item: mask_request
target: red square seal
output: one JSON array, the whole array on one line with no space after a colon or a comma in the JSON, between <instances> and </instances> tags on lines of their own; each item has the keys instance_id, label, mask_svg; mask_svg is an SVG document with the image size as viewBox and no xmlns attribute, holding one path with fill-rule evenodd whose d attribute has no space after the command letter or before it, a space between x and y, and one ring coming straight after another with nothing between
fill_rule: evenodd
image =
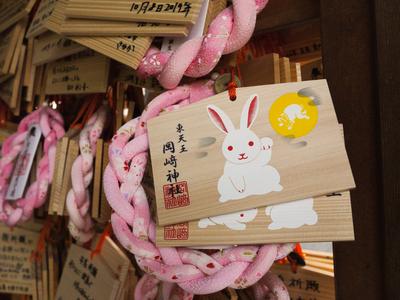
<instances>
[{"instance_id":1,"label":"red square seal","mask_svg":"<svg viewBox=\"0 0 400 300\"><path fill-rule=\"evenodd\" d=\"M173 225L169 225L164 227L164 240L188 240L189 234L189 226L187 222L186 223L182 223Z\"/></svg>"},{"instance_id":2,"label":"red square seal","mask_svg":"<svg viewBox=\"0 0 400 300\"><path fill-rule=\"evenodd\" d=\"M167 209L172 209L176 208L183 207L190 205L190 200L188 190L187 181L182 181L184 182L180 182L166 185L163 186L164 201L165 207Z\"/></svg>"}]
</instances>

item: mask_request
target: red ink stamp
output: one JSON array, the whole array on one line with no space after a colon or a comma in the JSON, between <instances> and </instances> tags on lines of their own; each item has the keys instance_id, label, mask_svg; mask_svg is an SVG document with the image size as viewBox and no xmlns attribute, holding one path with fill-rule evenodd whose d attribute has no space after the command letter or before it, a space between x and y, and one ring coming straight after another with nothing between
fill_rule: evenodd
<instances>
[{"instance_id":1,"label":"red ink stamp","mask_svg":"<svg viewBox=\"0 0 400 300\"><path fill-rule=\"evenodd\" d=\"M187 222L186 223L182 223L173 225L169 225L164 227L164 240L188 240L189 234L189 226Z\"/></svg>"},{"instance_id":2,"label":"red ink stamp","mask_svg":"<svg viewBox=\"0 0 400 300\"><path fill-rule=\"evenodd\" d=\"M179 182L171 184L165 185L163 186L164 200L165 208L168 209L172 209L176 208L183 207L190 205L190 200L188 190L187 181L182 181L184 182Z\"/></svg>"}]
</instances>

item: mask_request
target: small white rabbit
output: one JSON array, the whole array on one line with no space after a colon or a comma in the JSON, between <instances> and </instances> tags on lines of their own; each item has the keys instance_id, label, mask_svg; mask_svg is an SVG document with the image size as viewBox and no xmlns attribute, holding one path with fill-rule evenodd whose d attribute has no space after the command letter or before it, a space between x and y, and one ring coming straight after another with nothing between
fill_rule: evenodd
<instances>
[{"instance_id":1,"label":"small white rabbit","mask_svg":"<svg viewBox=\"0 0 400 300\"><path fill-rule=\"evenodd\" d=\"M234 125L228 116L219 108L211 104L207 108L209 116L216 127L223 132L226 136L222 145L222 152L226 159L224 170L224 174L220 177L218 184L218 190L220 194L219 202L225 202L231 200L238 200L253 195L263 195L273 191L280 192L283 188L280 184L280 176L277 170L268 164L271 158L273 142L271 138L265 137L260 139L250 128L253 124L258 112L259 106L258 95L252 95L248 100L243 107L239 129L235 129Z\"/></svg>"},{"instance_id":2,"label":"small white rabbit","mask_svg":"<svg viewBox=\"0 0 400 300\"><path fill-rule=\"evenodd\" d=\"M317 213L313 210L313 198L307 198L309 199L300 200L277 205L267 207L265 213L271 217L272 222L267 228L271 230L276 230L284 228L291 229L299 228L305 225L314 225L318 222L318 217Z\"/></svg>"},{"instance_id":3,"label":"small white rabbit","mask_svg":"<svg viewBox=\"0 0 400 300\"><path fill-rule=\"evenodd\" d=\"M246 223L253 221L257 215L259 209L252 209L250 210L223 215L212 217L206 218L199 220L198 225L199 228L207 228L208 226L219 225L223 225L227 226L230 230L246 230Z\"/></svg>"},{"instance_id":4,"label":"small white rabbit","mask_svg":"<svg viewBox=\"0 0 400 300\"><path fill-rule=\"evenodd\" d=\"M294 125L296 121L296 119L304 119L309 120L310 118L307 114L307 112L302 105L295 104L291 104L285 108L283 113L282 113L278 119L280 128L281 127L285 125L287 125L286 126L288 130L292 130Z\"/></svg>"}]
</instances>

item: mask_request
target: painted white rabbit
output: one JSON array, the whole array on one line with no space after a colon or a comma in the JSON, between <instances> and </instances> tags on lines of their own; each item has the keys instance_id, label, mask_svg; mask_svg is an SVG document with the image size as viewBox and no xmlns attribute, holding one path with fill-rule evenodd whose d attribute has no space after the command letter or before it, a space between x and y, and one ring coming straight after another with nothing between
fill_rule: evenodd
<instances>
[{"instance_id":1,"label":"painted white rabbit","mask_svg":"<svg viewBox=\"0 0 400 300\"><path fill-rule=\"evenodd\" d=\"M314 225L318 222L318 217L317 213L313 210L313 198L307 198L309 199L300 200L277 205L267 207L265 213L271 217L272 222L267 228L271 230L276 230L284 228L291 229L299 228L305 225Z\"/></svg>"},{"instance_id":2,"label":"painted white rabbit","mask_svg":"<svg viewBox=\"0 0 400 300\"><path fill-rule=\"evenodd\" d=\"M223 215L212 217L206 218L199 220L198 225L199 228L207 228L208 226L219 225L223 225L227 226L230 230L246 230L246 223L253 221L257 215L259 209L252 209L250 210Z\"/></svg>"},{"instance_id":3,"label":"painted white rabbit","mask_svg":"<svg viewBox=\"0 0 400 300\"><path fill-rule=\"evenodd\" d=\"M307 112L302 105L295 104L291 104L285 108L283 113L282 113L278 119L279 123L279 126L283 127L286 123L286 126L288 130L292 130L294 125L296 121L296 119L304 119L309 120L310 118L307 114Z\"/></svg>"},{"instance_id":4,"label":"painted white rabbit","mask_svg":"<svg viewBox=\"0 0 400 300\"><path fill-rule=\"evenodd\" d=\"M261 195L269 193L273 191L279 192L283 189L280 183L280 176L277 170L268 164L271 158L273 142L271 138L265 137L260 139L250 128L253 124L258 112L259 106L258 95L252 95L248 100L243 107L239 130L235 128L230 118L219 108L213 105L207 107L209 117L217 128L226 134L222 147L222 152L226 159L224 170L224 174L220 177L218 184L218 190L220 194L219 202L225 202L231 200L238 200L253 195Z\"/></svg>"}]
</instances>

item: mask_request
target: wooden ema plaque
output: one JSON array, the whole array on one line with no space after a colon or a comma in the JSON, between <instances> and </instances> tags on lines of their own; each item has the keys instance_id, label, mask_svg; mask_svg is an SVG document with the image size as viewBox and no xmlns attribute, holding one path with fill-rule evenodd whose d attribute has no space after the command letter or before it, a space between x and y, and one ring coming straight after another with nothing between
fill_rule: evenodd
<instances>
[{"instance_id":1,"label":"wooden ema plaque","mask_svg":"<svg viewBox=\"0 0 400 300\"><path fill-rule=\"evenodd\" d=\"M87 0L69 0L66 9L66 17L78 18L112 20L156 23L179 24L195 24L202 4L201 0L176 1L164 0L145 1L141 0L133 1L121 0L117 2L108 0L86 1Z\"/></svg>"},{"instance_id":2,"label":"wooden ema plaque","mask_svg":"<svg viewBox=\"0 0 400 300\"><path fill-rule=\"evenodd\" d=\"M48 73L46 85L46 94L50 95L55 94L76 94L99 93L105 93L107 88L110 59L90 50L79 53L62 60L54 62L48 65Z\"/></svg>"},{"instance_id":3,"label":"wooden ema plaque","mask_svg":"<svg viewBox=\"0 0 400 300\"><path fill-rule=\"evenodd\" d=\"M138 37L134 36L124 37L94 37L88 36L86 37L68 37L72 40L78 43L124 64L136 69L139 65L146 52L150 46L152 41L152 37ZM50 30L58 34L61 34L61 28L66 17L65 12L67 1L65 0L58 0L57 4L52 12L51 16L46 21L45 26Z\"/></svg>"},{"instance_id":4,"label":"wooden ema plaque","mask_svg":"<svg viewBox=\"0 0 400 300\"><path fill-rule=\"evenodd\" d=\"M113 273L100 256L95 256L92 260L90 257L91 252L72 243L68 252L68 256L65 264L57 291L56 298L60 300L73 299L116 299L120 283L117 276Z\"/></svg>"},{"instance_id":5,"label":"wooden ema plaque","mask_svg":"<svg viewBox=\"0 0 400 300\"><path fill-rule=\"evenodd\" d=\"M50 15L51 15L54 8L57 2L57 0L41 0L38 8L31 22L26 35L29 39L30 38L38 36L46 31L47 31L47 29L44 25L45 22Z\"/></svg>"},{"instance_id":6,"label":"wooden ema plaque","mask_svg":"<svg viewBox=\"0 0 400 300\"><path fill-rule=\"evenodd\" d=\"M285 284L288 289L291 299L296 300L335 300L335 283L333 271L323 270L308 266L298 268L297 273L293 273L289 264L283 264L283 265L275 263L270 270L275 274L278 275Z\"/></svg>"},{"instance_id":7,"label":"wooden ema plaque","mask_svg":"<svg viewBox=\"0 0 400 300\"><path fill-rule=\"evenodd\" d=\"M219 94L208 99L179 110L162 115L148 122L150 149L154 178L158 221L158 225L167 225L292 201L353 189L355 185L342 137L327 84L325 80L241 88L237 90L237 101L231 102L227 92Z\"/></svg>"},{"instance_id":8,"label":"wooden ema plaque","mask_svg":"<svg viewBox=\"0 0 400 300\"><path fill-rule=\"evenodd\" d=\"M30 12L36 0L22 0L6 1L2 0L4 1L0 1L0 32L2 32L20 20L27 16Z\"/></svg>"},{"instance_id":9,"label":"wooden ema plaque","mask_svg":"<svg viewBox=\"0 0 400 300\"><path fill-rule=\"evenodd\" d=\"M18 23L17 25L5 32L1 34L0 38L1 38L2 42L0 46L0 75L5 75L10 73L10 69L13 59L15 50L17 46L20 34L22 30L22 26Z\"/></svg>"},{"instance_id":10,"label":"wooden ema plaque","mask_svg":"<svg viewBox=\"0 0 400 300\"><path fill-rule=\"evenodd\" d=\"M32 63L34 65L40 65L60 59L70 55L75 54L82 51L86 49L85 47L69 39L59 35L52 32L47 32L34 40L34 45Z\"/></svg>"},{"instance_id":11,"label":"wooden ema plaque","mask_svg":"<svg viewBox=\"0 0 400 300\"><path fill-rule=\"evenodd\" d=\"M11 229L2 225L0 227L0 237L1 241L0 254L0 293L14 294L35 295L35 272L34 267L30 260L32 252L36 249L39 236L39 233L19 228L15 228Z\"/></svg>"},{"instance_id":12,"label":"wooden ema plaque","mask_svg":"<svg viewBox=\"0 0 400 300\"><path fill-rule=\"evenodd\" d=\"M157 228L157 245L161 247L198 246L212 246L250 244L281 243L292 242L314 242L354 240L354 235L350 197L349 191L344 193L301 200L273 206L257 208L249 210L216 217L205 218L175 225L169 225Z\"/></svg>"},{"instance_id":13,"label":"wooden ema plaque","mask_svg":"<svg viewBox=\"0 0 400 300\"><path fill-rule=\"evenodd\" d=\"M66 18L60 30L62 34L74 36L129 36L133 35L144 36L164 36L162 37L171 36L175 37L178 36L187 36L189 29L185 26L173 24L148 23L138 22L117 21L105 20L94 20L84 19Z\"/></svg>"}]
</instances>

